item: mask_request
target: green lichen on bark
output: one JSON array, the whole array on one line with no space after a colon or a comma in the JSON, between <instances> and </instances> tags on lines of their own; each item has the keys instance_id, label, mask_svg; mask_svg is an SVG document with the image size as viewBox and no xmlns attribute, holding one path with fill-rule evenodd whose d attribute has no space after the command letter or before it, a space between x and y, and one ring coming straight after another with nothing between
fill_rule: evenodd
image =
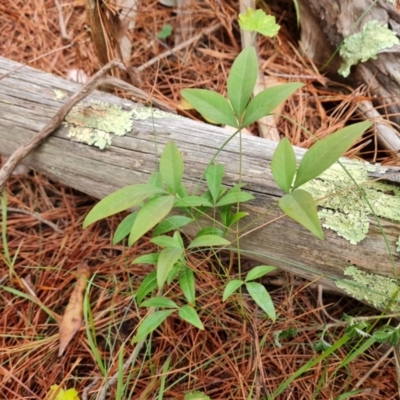
<instances>
[{"instance_id":1,"label":"green lichen on bark","mask_svg":"<svg viewBox=\"0 0 400 400\"><path fill-rule=\"evenodd\" d=\"M323 199L317 203L322 208L318 213L324 227L336 231L338 235L348 240L351 244L356 244L363 240L368 234L371 212L370 208L363 198L360 192L346 173L339 164L335 164L317 178L301 187L312 194L315 200ZM400 188L393 185L368 179L367 170L376 168L372 165L356 162L345 161L345 167L363 191L377 216L400 222Z\"/></svg>"},{"instance_id":2,"label":"green lichen on bark","mask_svg":"<svg viewBox=\"0 0 400 400\"><path fill-rule=\"evenodd\" d=\"M359 300L365 301L377 308L382 309L387 309L394 312L400 311L400 288L395 280L380 275L370 274L360 270L353 266L345 268L344 275L353 277L353 280L346 279L342 279L335 282L338 287L353 297Z\"/></svg>"},{"instance_id":3,"label":"green lichen on bark","mask_svg":"<svg viewBox=\"0 0 400 400\"><path fill-rule=\"evenodd\" d=\"M116 105L110 105L106 103L94 102L89 103L80 103L74 107L65 119L71 128L68 135L72 140L95 146L104 149L106 145L111 145L113 135L122 136L131 131L133 126L134 120L142 120L150 118L164 118L174 116L162 111L143 106L126 109Z\"/></svg>"},{"instance_id":4,"label":"green lichen on bark","mask_svg":"<svg viewBox=\"0 0 400 400\"><path fill-rule=\"evenodd\" d=\"M368 22L363 26L362 31L354 34L346 38L340 48L339 53L343 60L343 62L338 72L343 76L346 77L350 74L350 69L352 65L356 65L360 62L365 62L370 59L376 59L379 52L400 43L395 33L385 26L375 20L373 20Z\"/></svg>"}]
</instances>

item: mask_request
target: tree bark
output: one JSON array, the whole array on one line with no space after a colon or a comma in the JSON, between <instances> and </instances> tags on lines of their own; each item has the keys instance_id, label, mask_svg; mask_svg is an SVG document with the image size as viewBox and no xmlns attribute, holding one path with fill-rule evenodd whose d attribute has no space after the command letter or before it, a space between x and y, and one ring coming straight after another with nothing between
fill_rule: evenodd
<instances>
[{"instance_id":1,"label":"tree bark","mask_svg":"<svg viewBox=\"0 0 400 400\"><path fill-rule=\"evenodd\" d=\"M328 71L336 75L342 61L337 51L344 39L353 34L361 31L363 26L372 19L388 27L399 36L400 32L400 15L395 7L387 1L381 0L377 1L369 0L299 0L301 24L301 44L307 55L311 59L320 67L327 65ZM373 103L382 117L393 122L398 126L400 125L400 66L399 62L400 44L381 52L376 60L370 60L352 67L352 71L349 81L355 88L362 85L368 88L369 93L374 99ZM398 131L389 138L381 137L381 144L397 153L400 151L400 139Z\"/></svg>"},{"instance_id":2,"label":"tree bark","mask_svg":"<svg viewBox=\"0 0 400 400\"><path fill-rule=\"evenodd\" d=\"M145 183L152 172L157 169L159 156L168 141L173 140L182 152L185 164L184 183L190 192L194 190L211 159L224 144L228 142L218 156L215 160L225 166L224 185L231 187L238 183L240 178L246 185L246 190L254 195L255 199L242 207L250 214L242 224L241 254L265 264L274 265L302 277L319 282L336 290L335 279L343 279L343 272L348 265L355 265L364 271L394 278L399 272L399 254L395 250L400 233L400 221L381 220L395 265L391 262L386 245L376 221L371 218L368 236L360 243L354 246L331 230L324 230L325 240L319 240L298 224L282 214L277 204L282 192L272 178L270 166L276 143L252 136L234 137L229 141L232 131L169 114L145 111L142 106L97 90L84 101L83 113L91 113L95 104L119 105L123 110L138 110L148 118L131 118L128 132L123 136L113 136L113 141L104 150L71 140L68 135L75 126L70 122L63 125L43 144L25 159L25 164L64 184L100 199L119 188L136 183ZM64 100L56 100L61 91L70 94L77 90L79 85L28 67L24 67L2 78L0 88L0 152L8 156L41 129L60 107ZM12 71L21 65L0 57L0 74ZM296 149L297 160L301 160L304 150ZM193 235L195 226L186 231ZM400 176L397 170L394 180ZM393 194L399 187L393 186ZM211 223L208 218L201 222Z\"/></svg>"}]
</instances>

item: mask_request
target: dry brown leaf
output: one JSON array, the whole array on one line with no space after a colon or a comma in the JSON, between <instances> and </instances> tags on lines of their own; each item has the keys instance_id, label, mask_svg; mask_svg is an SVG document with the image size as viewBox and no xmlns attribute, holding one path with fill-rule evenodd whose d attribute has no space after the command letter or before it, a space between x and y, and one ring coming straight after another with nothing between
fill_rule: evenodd
<instances>
[{"instance_id":1,"label":"dry brown leaf","mask_svg":"<svg viewBox=\"0 0 400 400\"><path fill-rule=\"evenodd\" d=\"M90 276L90 268L85 264L83 263L78 265L77 272L78 279L67 306L59 326L60 341L59 356L63 354L66 347L80 328L83 320L82 313L83 308L84 292L86 288L87 282Z\"/></svg>"}]
</instances>

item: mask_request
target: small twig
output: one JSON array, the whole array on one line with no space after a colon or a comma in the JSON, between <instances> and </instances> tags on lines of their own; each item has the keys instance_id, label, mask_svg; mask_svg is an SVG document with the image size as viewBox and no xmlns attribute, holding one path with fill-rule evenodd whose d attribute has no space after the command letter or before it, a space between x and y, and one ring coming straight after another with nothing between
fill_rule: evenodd
<instances>
[{"instance_id":1,"label":"small twig","mask_svg":"<svg viewBox=\"0 0 400 400\"><path fill-rule=\"evenodd\" d=\"M318 304L322 312L332 321L336 323L340 323L343 321L340 321L331 316L326 310L325 307L323 300L323 290L324 290L323 286L319 284L318 287Z\"/></svg>"},{"instance_id":2,"label":"small twig","mask_svg":"<svg viewBox=\"0 0 400 400\"><path fill-rule=\"evenodd\" d=\"M65 117L74 106L94 90L98 85L104 75L113 68L118 67L125 70L124 65L118 60L113 60L103 67L90 79L81 87L79 91L74 94L70 97L42 130L30 140L15 151L3 166L0 171L0 193L4 190L5 184L14 169L30 152L38 146L56 129L60 126Z\"/></svg>"},{"instance_id":3,"label":"small twig","mask_svg":"<svg viewBox=\"0 0 400 400\"><path fill-rule=\"evenodd\" d=\"M28 215L47 225L52 228L52 229L58 233L63 234L64 232L53 223L52 222L47 220L42 217L38 213L29 211L7 206L7 211L23 214ZM2 208L0 205L0 210L1 212Z\"/></svg>"},{"instance_id":4,"label":"small twig","mask_svg":"<svg viewBox=\"0 0 400 400\"><path fill-rule=\"evenodd\" d=\"M203 35L208 35L214 32L220 28L222 24L218 23L218 24L212 26L206 29L197 35L189 39L170 50L164 52L145 63L136 69L140 72L144 70L162 59L174 54L179 51L189 46L202 38Z\"/></svg>"}]
</instances>

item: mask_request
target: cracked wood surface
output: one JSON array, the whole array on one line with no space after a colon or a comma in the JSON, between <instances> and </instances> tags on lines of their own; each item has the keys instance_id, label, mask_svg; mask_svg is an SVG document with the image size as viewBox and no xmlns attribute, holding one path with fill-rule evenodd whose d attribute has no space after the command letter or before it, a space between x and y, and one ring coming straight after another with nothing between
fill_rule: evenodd
<instances>
[{"instance_id":1,"label":"cracked wood surface","mask_svg":"<svg viewBox=\"0 0 400 400\"><path fill-rule=\"evenodd\" d=\"M253 231L241 238L242 254L263 263L276 266L310 280L315 280L337 290L333 280L343 277L343 270L351 264L368 272L392 277L398 272L393 270L385 244L376 222L372 218L368 235L360 244L354 246L331 230L324 230L326 240L320 241L298 224L286 217L279 218L283 214L276 205L282 193L273 180L270 169L271 159L276 143L255 137L242 136L242 157L239 153L240 143L237 137L232 139L218 156L217 161L225 166L226 172L224 184L231 187L238 182L240 164L242 168L242 181L246 183L246 189L257 198L242 208L251 214L246 220L246 231ZM100 199L115 190L130 184L146 182L149 176L157 167L156 146L159 156L167 140L174 140L183 154L185 165L184 183L190 191L194 188L209 161L232 134L232 131L172 115L154 119L133 120L131 131L124 136L114 137L112 145L103 150L84 144L71 141L67 136L70 127L65 124L29 156L25 160L25 164L59 182ZM62 90L71 95L80 85L25 66L0 80L0 154L9 155L41 129L60 107L64 100L56 100L55 90ZM382 219L381 223L384 227L397 269L399 265L399 253L394 252L396 242L400 234L400 224ZM141 107L134 103L97 90L86 98L85 103L93 100L127 107ZM0 57L0 75L12 70L21 65ZM297 148L296 153L299 161L304 151Z\"/></svg>"}]
</instances>

